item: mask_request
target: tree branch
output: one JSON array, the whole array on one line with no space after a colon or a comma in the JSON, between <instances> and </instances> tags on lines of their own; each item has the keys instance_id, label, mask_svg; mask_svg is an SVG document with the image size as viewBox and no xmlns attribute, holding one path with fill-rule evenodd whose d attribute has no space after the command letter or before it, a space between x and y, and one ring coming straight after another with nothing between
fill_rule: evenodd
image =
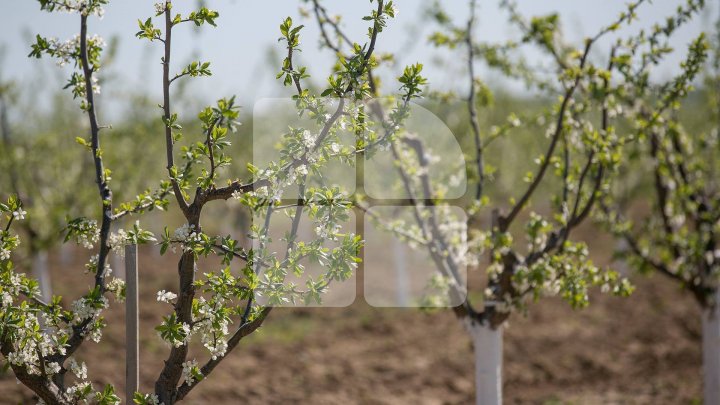
<instances>
[{"instance_id":1,"label":"tree branch","mask_svg":"<svg viewBox=\"0 0 720 405\"><path fill-rule=\"evenodd\" d=\"M224 357L217 357L216 359L208 361L200 370L201 374L203 375L203 379L210 375L210 374L220 363L225 357L232 352L242 339L252 333L260 327L272 309L272 307L265 307L259 315L254 320L242 324L228 341L228 346L226 354ZM200 381L195 381L189 385L186 381L177 389L177 393L176 400L183 400L194 387L198 385Z\"/></svg>"},{"instance_id":2,"label":"tree branch","mask_svg":"<svg viewBox=\"0 0 720 405\"><path fill-rule=\"evenodd\" d=\"M565 120L566 111L582 76L578 74L570 88L567 89L563 98L558 114L555 131L540 168L529 187L513 207L507 216L500 216L498 225L501 232L505 232L517 216L527 203L543 179L549 165L559 139L563 132ZM581 58L579 68L583 70L593 42L589 39L586 43L585 50Z\"/></svg>"},{"instance_id":3,"label":"tree branch","mask_svg":"<svg viewBox=\"0 0 720 405\"><path fill-rule=\"evenodd\" d=\"M171 49L172 39L172 30L173 26L171 12L171 8L167 6L172 3L167 1L164 13L165 21L164 55L162 59L163 73L163 113L165 128L167 169L170 177L176 199L182 211L187 215L189 207L178 182L172 172L175 165L173 152L174 140L172 134L172 129L169 124L171 117L170 83L171 85L170 72Z\"/></svg>"},{"instance_id":4,"label":"tree branch","mask_svg":"<svg viewBox=\"0 0 720 405\"><path fill-rule=\"evenodd\" d=\"M484 172L483 151L483 144L481 139L476 102L476 94L474 58L475 59L474 49L473 32L476 15L476 0L470 0L470 17L467 24L466 41L468 55L469 92L467 100L468 110L470 117L470 121L476 148L476 165L478 173L478 183L474 199L478 200L482 197L485 178Z\"/></svg>"}]
</instances>

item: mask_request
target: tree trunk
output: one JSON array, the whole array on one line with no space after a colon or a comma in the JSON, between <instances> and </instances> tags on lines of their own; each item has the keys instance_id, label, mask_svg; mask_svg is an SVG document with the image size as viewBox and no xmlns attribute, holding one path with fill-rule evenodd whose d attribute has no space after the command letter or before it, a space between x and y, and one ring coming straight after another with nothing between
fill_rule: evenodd
<instances>
[{"instance_id":1,"label":"tree trunk","mask_svg":"<svg viewBox=\"0 0 720 405\"><path fill-rule=\"evenodd\" d=\"M186 361L187 354L189 349L187 343L177 347L173 346L170 351L169 357L166 361L163 369L155 384L155 392L159 398L159 402L168 405L173 405L176 401L177 387L182 374L182 363ZM192 324L192 304L195 293L194 279L196 270L195 252L187 251L182 255L178 265L179 281L179 291L175 309L178 321L189 325Z\"/></svg>"},{"instance_id":2,"label":"tree trunk","mask_svg":"<svg viewBox=\"0 0 720 405\"><path fill-rule=\"evenodd\" d=\"M714 292L714 301L716 305L710 308L703 309L702 318L702 342L703 364L703 395L705 404L720 404L720 309L717 305L720 300L720 288Z\"/></svg>"},{"instance_id":3,"label":"tree trunk","mask_svg":"<svg viewBox=\"0 0 720 405\"><path fill-rule=\"evenodd\" d=\"M48 258L47 251L38 251L33 254L32 259L32 267L33 277L37 279L39 283L39 286L42 298L45 302L49 302L52 297L52 289L50 275L48 265Z\"/></svg>"},{"instance_id":4,"label":"tree trunk","mask_svg":"<svg viewBox=\"0 0 720 405\"><path fill-rule=\"evenodd\" d=\"M474 350L475 364L476 405L502 405L502 360L503 356L502 329L502 325L496 329L492 329L489 325L484 325L474 321L468 321L467 328L472 338Z\"/></svg>"},{"instance_id":5,"label":"tree trunk","mask_svg":"<svg viewBox=\"0 0 720 405\"><path fill-rule=\"evenodd\" d=\"M410 306L409 285L406 262L406 258L405 245L396 238L393 238L394 264L396 275L396 285L397 305L401 307L406 307Z\"/></svg>"},{"instance_id":6,"label":"tree trunk","mask_svg":"<svg viewBox=\"0 0 720 405\"><path fill-rule=\"evenodd\" d=\"M73 258L74 252L73 248L71 244L63 243L59 249L59 260L62 265L66 265L70 264Z\"/></svg>"}]
</instances>

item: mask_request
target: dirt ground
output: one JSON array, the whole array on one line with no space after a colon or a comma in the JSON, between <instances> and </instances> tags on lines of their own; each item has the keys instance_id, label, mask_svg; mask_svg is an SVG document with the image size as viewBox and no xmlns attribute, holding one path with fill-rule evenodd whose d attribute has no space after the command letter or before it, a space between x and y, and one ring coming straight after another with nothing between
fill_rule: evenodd
<instances>
[{"instance_id":1,"label":"dirt ground","mask_svg":"<svg viewBox=\"0 0 720 405\"><path fill-rule=\"evenodd\" d=\"M471 404L473 399L473 374L472 351L468 337L449 311L428 314L412 310L373 308L359 300L349 308L275 309L261 331L247 339L185 401L191 404ZM514 316L505 334L504 402L512 404L678 404L699 403L700 389L699 315L696 304L676 286L657 276L650 278L634 277L637 293L626 299L593 295L593 304L586 310L574 311L558 300L544 300L533 306L527 317ZM151 255L143 255L141 299L144 306L141 312L142 389L149 392L168 350L152 330L169 308L154 301L157 289L174 289L174 265ZM116 303L107 315L110 325L101 344L86 343L77 357L87 362L95 386L111 381L123 393L124 367L124 310ZM73 298L90 282L88 277L75 270L63 270L59 267L78 269L77 265L58 265L53 270L56 292ZM0 375L0 404L35 403L29 390L18 384L10 372Z\"/></svg>"}]
</instances>

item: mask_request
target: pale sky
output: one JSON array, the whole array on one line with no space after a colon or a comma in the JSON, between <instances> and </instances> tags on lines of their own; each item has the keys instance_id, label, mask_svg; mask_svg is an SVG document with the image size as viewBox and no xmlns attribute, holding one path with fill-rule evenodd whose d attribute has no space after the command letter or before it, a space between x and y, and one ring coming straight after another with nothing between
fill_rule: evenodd
<instances>
[{"instance_id":1,"label":"pale sky","mask_svg":"<svg viewBox=\"0 0 720 405\"><path fill-rule=\"evenodd\" d=\"M221 11L217 29L207 26L198 31L189 23L174 29L174 70L179 70L192 59L212 62L213 77L196 79L191 90L200 102L234 94L247 103L260 98L287 94L275 77L282 58L283 45L278 43L279 25L284 17L291 15L296 22L307 24L303 36L301 63L310 67L310 73L316 81L324 81L332 55L326 50L318 51L319 33L313 20L303 20L299 15L298 6L305 4L297 0L206 0L207 6ZM0 65L3 79L11 79L26 83L37 79L39 74L51 78L48 85L58 85L57 78L68 74L49 60L40 61L27 58L34 33L66 40L80 29L76 15L41 12L36 0L0 0L3 5L3 23L0 27L0 48L4 48L4 57ZM144 19L153 15L153 0L111 0L103 19L92 18L89 30L106 38L117 36L119 43L118 62L111 67L111 72L120 76L112 83L105 83L108 92L147 91L152 95L160 95L160 44L134 38L138 18ZM379 39L378 51L395 53L400 62L394 72L386 72L386 81L396 75L403 65L419 61L426 65L426 74L434 88L452 89L464 65L462 58L454 60L428 44L427 37L436 27L422 20L422 11L430 4L430 0L395 0L400 12ZM519 0L521 13L527 17L559 10L563 23L563 29L568 38L577 43L614 19L624 7L625 1L597 0ZM366 40L367 23L361 17L368 14L371 6L368 0L325 0L324 4L332 14L343 14L347 33L360 44ZM500 41L518 35L508 26L506 14L497 7L498 1L481 0L477 34L479 39ZM666 77L676 71L683 53L682 48L704 29L708 31L717 14L715 4L711 4L703 16L682 29L671 44L679 49L655 74ZM640 20L631 31L627 30L620 32L627 34L662 20L685 0L657 0L639 10ZM447 0L445 6L459 24L466 24L467 0ZM489 83L508 86L498 76L480 68L479 74ZM180 12L196 5L196 0L181 0L174 5ZM436 60L449 61L457 70L439 69ZM519 91L523 89L509 84L510 88Z\"/></svg>"}]
</instances>

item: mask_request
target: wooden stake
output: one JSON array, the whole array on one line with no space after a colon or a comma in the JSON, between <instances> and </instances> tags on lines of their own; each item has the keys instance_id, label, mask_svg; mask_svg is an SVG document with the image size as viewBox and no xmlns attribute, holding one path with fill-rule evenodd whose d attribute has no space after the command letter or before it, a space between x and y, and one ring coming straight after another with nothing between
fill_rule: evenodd
<instances>
[{"instance_id":1,"label":"wooden stake","mask_svg":"<svg viewBox=\"0 0 720 405\"><path fill-rule=\"evenodd\" d=\"M703 309L702 320L702 343L703 365L703 395L705 404L716 404L720 403L720 309L717 305L713 307ZM715 303L720 297L720 288L714 294Z\"/></svg>"},{"instance_id":2,"label":"wooden stake","mask_svg":"<svg viewBox=\"0 0 720 405\"><path fill-rule=\"evenodd\" d=\"M137 245L132 244L125 247L125 266L126 288L126 399L127 403L132 403L132 399L139 386L139 324L138 301L138 268Z\"/></svg>"}]
</instances>

